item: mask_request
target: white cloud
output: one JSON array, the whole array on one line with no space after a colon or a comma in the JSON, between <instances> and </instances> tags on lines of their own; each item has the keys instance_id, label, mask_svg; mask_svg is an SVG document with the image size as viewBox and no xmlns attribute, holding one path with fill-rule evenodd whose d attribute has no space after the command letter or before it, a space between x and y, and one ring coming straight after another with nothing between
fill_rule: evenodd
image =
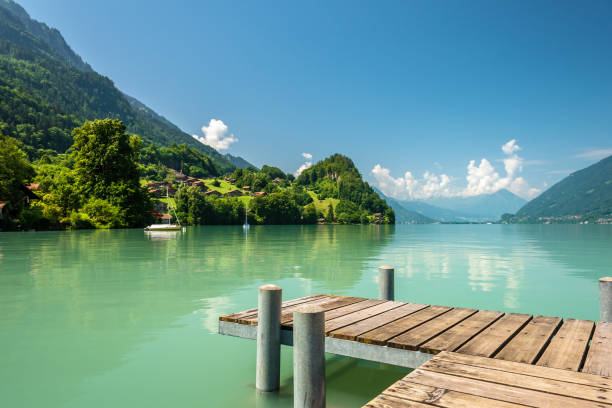
<instances>
[{"instance_id":1,"label":"white cloud","mask_svg":"<svg viewBox=\"0 0 612 408\"><path fill-rule=\"evenodd\" d=\"M212 118L207 127L205 124L201 129L205 136L191 135L197 140L204 144L212 147L217 150L227 150L232 143L238 142L238 139L232 134L228 134L228 127L222 121Z\"/></svg>"},{"instance_id":2,"label":"white cloud","mask_svg":"<svg viewBox=\"0 0 612 408\"><path fill-rule=\"evenodd\" d=\"M612 155L612 149L592 149L576 155L573 157L580 158L584 158L588 159L599 160L607 157L611 155Z\"/></svg>"},{"instance_id":3,"label":"white cloud","mask_svg":"<svg viewBox=\"0 0 612 408\"><path fill-rule=\"evenodd\" d=\"M414 177L411 172L406 172L403 177L396 178L392 177L389 170L377 164L372 171L380 189L387 195L401 199L426 199L434 197L454 197L461 196L466 197L484 194L492 194L502 189L506 189L522 197L530 199L538 195L542 190L530 187L523 177L518 176L523 167L523 159L516 154L521 149L514 138L502 146L502 150L507 156L502 160L506 174L503 178L496 170L489 160L483 158L478 165L474 159L468 163L466 177L467 185L463 188L453 185L451 178L445 174L437 175L426 171L421 179Z\"/></svg>"},{"instance_id":4,"label":"white cloud","mask_svg":"<svg viewBox=\"0 0 612 408\"><path fill-rule=\"evenodd\" d=\"M308 153L302 153L302 155L306 160L306 162L299 167L294 174L295 177L297 177L305 170L312 166L312 154Z\"/></svg>"}]
</instances>

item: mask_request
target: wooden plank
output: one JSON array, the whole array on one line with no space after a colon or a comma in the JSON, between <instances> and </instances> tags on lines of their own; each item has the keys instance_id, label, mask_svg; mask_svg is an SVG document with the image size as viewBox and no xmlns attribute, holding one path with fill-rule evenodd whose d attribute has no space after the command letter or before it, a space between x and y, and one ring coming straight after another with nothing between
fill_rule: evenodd
<instances>
[{"instance_id":1,"label":"wooden plank","mask_svg":"<svg viewBox=\"0 0 612 408\"><path fill-rule=\"evenodd\" d=\"M257 315L257 308L255 308L227 315L220 316L219 320L223 321L234 322L238 322L238 319L242 318L251 317ZM284 308L296 304L309 302L317 299L325 297L329 297L328 295L318 294L313 295L287 301L282 303L281 308Z\"/></svg>"},{"instance_id":2,"label":"wooden plank","mask_svg":"<svg viewBox=\"0 0 612 408\"><path fill-rule=\"evenodd\" d=\"M316 299L310 302L291 305L281 309L281 315L280 320L282 324L293 319L293 312L306 304L314 306L318 306L325 310L329 310L351 304L367 300L363 298L340 296L330 296L324 298ZM242 318L238 320L238 324L257 325L258 316L256 315L251 317Z\"/></svg>"},{"instance_id":3,"label":"wooden plank","mask_svg":"<svg viewBox=\"0 0 612 408\"><path fill-rule=\"evenodd\" d=\"M524 388L514 387L500 383L494 383L419 369L417 369L408 375L410 381L425 385L438 387L450 390L502 401L534 407L591 408L599 408L608 407L605 404L538 391Z\"/></svg>"},{"instance_id":4,"label":"wooden plank","mask_svg":"<svg viewBox=\"0 0 612 408\"><path fill-rule=\"evenodd\" d=\"M445 389L434 386L423 385L411 381L408 377L397 382L384 391L381 395L390 398L398 398L415 402L430 404L437 407L450 408L466 408L479 407L502 408L522 407L526 406L469 394Z\"/></svg>"},{"instance_id":5,"label":"wooden plank","mask_svg":"<svg viewBox=\"0 0 612 408\"><path fill-rule=\"evenodd\" d=\"M505 346L494 357L494 358L524 363L533 364L537 359L555 332L562 322L562 318L543 316L536 316Z\"/></svg>"},{"instance_id":6,"label":"wooden plank","mask_svg":"<svg viewBox=\"0 0 612 408\"><path fill-rule=\"evenodd\" d=\"M330 320L353 312L371 307L385 302L385 300L368 299L363 301L326 311L325 314L325 320ZM293 320L288 320L282 324L283 328L292 329Z\"/></svg>"},{"instance_id":7,"label":"wooden plank","mask_svg":"<svg viewBox=\"0 0 612 408\"><path fill-rule=\"evenodd\" d=\"M578 371L585 358L588 345L594 329L594 322L590 321L574 319L566 319L562 326L553 338L536 364L541 366L569 370L574 371Z\"/></svg>"},{"instance_id":8,"label":"wooden plank","mask_svg":"<svg viewBox=\"0 0 612 408\"><path fill-rule=\"evenodd\" d=\"M453 351L457 349L467 342L504 315L502 312L481 310L443 333L424 344L419 348L423 351L430 353L436 354L442 351Z\"/></svg>"},{"instance_id":9,"label":"wooden plank","mask_svg":"<svg viewBox=\"0 0 612 408\"><path fill-rule=\"evenodd\" d=\"M430 408L433 406L430 404L420 403L399 398L391 397L385 394L381 394L361 408Z\"/></svg>"},{"instance_id":10,"label":"wooden plank","mask_svg":"<svg viewBox=\"0 0 612 408\"><path fill-rule=\"evenodd\" d=\"M539 377L535 377L498 370L470 365L453 363L443 359L432 359L418 368L421 370L428 371L486 382L499 384L553 394L570 398L577 398L594 402L612 404L612 397L607 389Z\"/></svg>"},{"instance_id":11,"label":"wooden plank","mask_svg":"<svg viewBox=\"0 0 612 408\"><path fill-rule=\"evenodd\" d=\"M612 392L612 378L580 372L575 372L525 364L502 360L473 356L458 353L442 352L434 358L457 363L464 364L493 369L536 377L540 377L550 379L608 389Z\"/></svg>"},{"instance_id":12,"label":"wooden plank","mask_svg":"<svg viewBox=\"0 0 612 408\"><path fill-rule=\"evenodd\" d=\"M452 308L440 306L430 306L403 318L397 320L370 331L357 336L357 341L363 342L368 344L385 345L387 340L409 330L422 324L444 313L448 312Z\"/></svg>"},{"instance_id":13,"label":"wooden plank","mask_svg":"<svg viewBox=\"0 0 612 408\"><path fill-rule=\"evenodd\" d=\"M392 347L400 348L410 350L418 350L419 346L442 333L468 317L476 313L478 310L472 309L456 308L400 335L389 340L387 344Z\"/></svg>"},{"instance_id":14,"label":"wooden plank","mask_svg":"<svg viewBox=\"0 0 612 408\"><path fill-rule=\"evenodd\" d=\"M326 319L325 324L325 331L326 335L332 331L380 314L381 313L397 308L405 304L404 302L386 301L386 302L342 316L332 319Z\"/></svg>"},{"instance_id":15,"label":"wooden plank","mask_svg":"<svg viewBox=\"0 0 612 408\"><path fill-rule=\"evenodd\" d=\"M608 377L612 377L612 322L598 322L587 356L584 366L582 370L584 372Z\"/></svg>"},{"instance_id":16,"label":"wooden plank","mask_svg":"<svg viewBox=\"0 0 612 408\"><path fill-rule=\"evenodd\" d=\"M418 311L427 307L427 305L421 304L408 303L399 307L372 317L339 329L331 332L329 336L336 338L348 340L354 340L359 335L371 330Z\"/></svg>"},{"instance_id":17,"label":"wooden plank","mask_svg":"<svg viewBox=\"0 0 612 408\"><path fill-rule=\"evenodd\" d=\"M473 355L485 357L489 357L493 355L504 345L531 319L531 315L511 313L505 315L478 335L457 350L458 352Z\"/></svg>"}]
</instances>

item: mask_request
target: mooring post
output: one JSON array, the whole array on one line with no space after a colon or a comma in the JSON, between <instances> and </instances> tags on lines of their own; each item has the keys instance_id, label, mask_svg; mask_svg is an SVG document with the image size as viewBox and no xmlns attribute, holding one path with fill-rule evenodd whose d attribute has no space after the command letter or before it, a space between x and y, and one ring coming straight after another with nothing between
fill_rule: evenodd
<instances>
[{"instance_id":1,"label":"mooring post","mask_svg":"<svg viewBox=\"0 0 612 408\"><path fill-rule=\"evenodd\" d=\"M282 289L274 285L266 285L259 287L258 308L257 343L256 382L256 388L261 391L266 391L266 392L278 390L280 385L280 323L282 296Z\"/></svg>"},{"instance_id":2,"label":"mooring post","mask_svg":"<svg viewBox=\"0 0 612 408\"><path fill-rule=\"evenodd\" d=\"M386 300L394 301L394 268L390 266L382 266L378 268L379 273L378 277L379 289L379 299Z\"/></svg>"},{"instance_id":3,"label":"mooring post","mask_svg":"<svg viewBox=\"0 0 612 408\"><path fill-rule=\"evenodd\" d=\"M599 292L600 314L600 321L605 322L612 322L612 277L604 277L599 280Z\"/></svg>"},{"instance_id":4,"label":"mooring post","mask_svg":"<svg viewBox=\"0 0 612 408\"><path fill-rule=\"evenodd\" d=\"M325 407L325 336L324 329L325 323L324 310L316 306L304 306L293 312L293 336L294 358L293 368L294 374L294 408L320 408Z\"/></svg>"}]
</instances>

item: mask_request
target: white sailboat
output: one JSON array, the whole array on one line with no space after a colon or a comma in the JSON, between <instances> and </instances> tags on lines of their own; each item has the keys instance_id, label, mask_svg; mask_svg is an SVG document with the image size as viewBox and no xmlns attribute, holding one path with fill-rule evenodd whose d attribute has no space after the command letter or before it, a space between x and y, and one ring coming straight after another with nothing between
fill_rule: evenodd
<instances>
[{"instance_id":1,"label":"white sailboat","mask_svg":"<svg viewBox=\"0 0 612 408\"><path fill-rule=\"evenodd\" d=\"M146 231L180 231L182 228L174 207L171 204L169 199L168 186L166 186L166 191L168 207L169 212L171 208L177 223L175 224L171 223L171 219L169 218L167 223L157 224L153 224L148 226L143 229Z\"/></svg>"}]
</instances>

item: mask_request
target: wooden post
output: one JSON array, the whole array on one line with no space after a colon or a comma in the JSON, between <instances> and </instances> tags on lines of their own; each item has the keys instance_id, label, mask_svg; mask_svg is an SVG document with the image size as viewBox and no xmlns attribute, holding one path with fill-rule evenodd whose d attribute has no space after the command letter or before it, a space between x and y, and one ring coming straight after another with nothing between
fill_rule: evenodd
<instances>
[{"instance_id":1,"label":"wooden post","mask_svg":"<svg viewBox=\"0 0 612 408\"><path fill-rule=\"evenodd\" d=\"M282 289L274 285L266 285L259 287L258 310L257 343L256 380L256 388L261 391L266 391L266 392L278 390L280 385L280 323L282 296Z\"/></svg>"},{"instance_id":2,"label":"wooden post","mask_svg":"<svg viewBox=\"0 0 612 408\"><path fill-rule=\"evenodd\" d=\"M612 322L612 277L604 277L599 280L599 293L600 315L600 321L605 322Z\"/></svg>"},{"instance_id":3,"label":"wooden post","mask_svg":"<svg viewBox=\"0 0 612 408\"><path fill-rule=\"evenodd\" d=\"M293 318L294 366L294 408L325 408L325 334L324 329L325 323L324 310L316 306L303 306L294 312Z\"/></svg>"},{"instance_id":4,"label":"wooden post","mask_svg":"<svg viewBox=\"0 0 612 408\"><path fill-rule=\"evenodd\" d=\"M379 299L386 300L394 301L394 268L390 266L382 266L378 268L379 273L378 277L379 289Z\"/></svg>"}]
</instances>

